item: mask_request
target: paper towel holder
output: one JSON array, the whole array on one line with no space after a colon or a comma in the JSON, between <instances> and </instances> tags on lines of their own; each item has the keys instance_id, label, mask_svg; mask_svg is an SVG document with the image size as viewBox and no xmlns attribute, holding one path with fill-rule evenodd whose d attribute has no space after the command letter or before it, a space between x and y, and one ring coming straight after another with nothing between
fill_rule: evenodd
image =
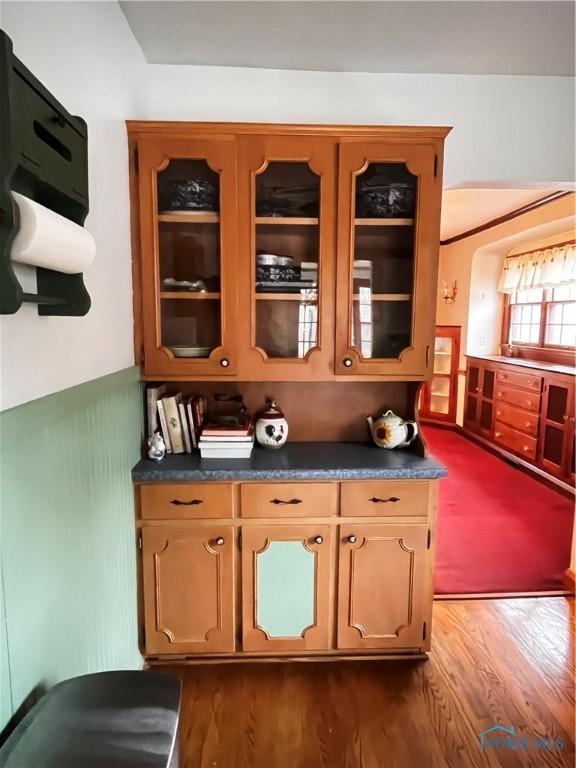
<instances>
[{"instance_id":1,"label":"paper towel holder","mask_svg":"<svg viewBox=\"0 0 576 768\"><path fill-rule=\"evenodd\" d=\"M24 291L14 271L10 255L11 245L19 228L19 211L10 193L13 189L82 226L89 210L88 184L87 128L83 118L71 115L15 56L10 38L0 29L0 314L14 314L24 302L38 304L38 315L83 316L89 311L91 303L82 274L65 274L48 269L36 267L37 295Z\"/></svg>"}]
</instances>

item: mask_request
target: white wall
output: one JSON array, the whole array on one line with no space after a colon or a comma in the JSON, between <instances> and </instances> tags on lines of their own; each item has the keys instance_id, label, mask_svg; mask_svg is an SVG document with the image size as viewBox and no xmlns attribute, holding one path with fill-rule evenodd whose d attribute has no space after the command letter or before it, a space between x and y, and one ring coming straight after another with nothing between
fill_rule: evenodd
<instances>
[{"instance_id":1,"label":"white wall","mask_svg":"<svg viewBox=\"0 0 576 768\"><path fill-rule=\"evenodd\" d=\"M404 75L266 70L260 69L148 65L145 116L152 119L256 121L265 122L301 122L450 125L455 127L448 137L445 164L445 186L468 180L568 181L574 179L574 79L558 77L427 75Z\"/></svg>"},{"instance_id":2,"label":"white wall","mask_svg":"<svg viewBox=\"0 0 576 768\"><path fill-rule=\"evenodd\" d=\"M95 3L45 2L3 2L1 9L2 28L11 37L16 55L72 113L81 115L88 123L89 147L90 210L85 226L96 238L97 258L85 276L93 307L85 318L40 318L34 305L24 305L16 314L0 318L1 354L1 410L133 365L131 283L127 145L124 119L138 112L137 100L142 90L144 59L116 2Z\"/></svg>"}]
</instances>

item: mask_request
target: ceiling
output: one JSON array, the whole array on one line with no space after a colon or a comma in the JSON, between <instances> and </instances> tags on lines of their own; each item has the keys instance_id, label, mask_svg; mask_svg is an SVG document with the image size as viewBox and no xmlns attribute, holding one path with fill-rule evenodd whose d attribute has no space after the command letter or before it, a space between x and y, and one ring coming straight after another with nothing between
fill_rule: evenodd
<instances>
[{"instance_id":1,"label":"ceiling","mask_svg":"<svg viewBox=\"0 0 576 768\"><path fill-rule=\"evenodd\" d=\"M469 1L341 2L244 2L146 1L130 0L119 3L148 62L156 64L177 64L352 72L545 75L574 75L574 26L575 8L572 2L518 0L510 2Z\"/></svg>"},{"instance_id":2,"label":"ceiling","mask_svg":"<svg viewBox=\"0 0 576 768\"><path fill-rule=\"evenodd\" d=\"M444 189L442 197L441 226L440 240L444 241L495 220L507 214L562 190L556 186L525 189L516 188L468 188Z\"/></svg>"}]
</instances>

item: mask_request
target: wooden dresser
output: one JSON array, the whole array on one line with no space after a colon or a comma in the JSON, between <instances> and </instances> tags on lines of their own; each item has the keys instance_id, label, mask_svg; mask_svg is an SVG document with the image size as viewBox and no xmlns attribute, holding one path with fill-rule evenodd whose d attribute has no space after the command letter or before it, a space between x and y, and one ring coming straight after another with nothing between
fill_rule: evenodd
<instances>
[{"instance_id":1,"label":"wooden dresser","mask_svg":"<svg viewBox=\"0 0 576 768\"><path fill-rule=\"evenodd\" d=\"M482 358L468 356L464 419L464 430L488 442L512 460L573 491L575 479L575 458L574 443L575 421L575 374L568 367L493 356Z\"/></svg>"}]
</instances>

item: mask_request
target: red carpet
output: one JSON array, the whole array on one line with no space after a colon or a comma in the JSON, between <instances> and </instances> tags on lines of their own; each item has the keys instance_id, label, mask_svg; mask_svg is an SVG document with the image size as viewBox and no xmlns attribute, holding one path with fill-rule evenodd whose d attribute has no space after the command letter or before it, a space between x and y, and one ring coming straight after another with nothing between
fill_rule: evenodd
<instances>
[{"instance_id":1,"label":"red carpet","mask_svg":"<svg viewBox=\"0 0 576 768\"><path fill-rule=\"evenodd\" d=\"M562 575L569 566L574 510L573 502L453 431L423 425L423 432L431 454L448 468L448 477L440 482L440 493L437 542L436 593L526 592L563 589Z\"/></svg>"}]
</instances>

